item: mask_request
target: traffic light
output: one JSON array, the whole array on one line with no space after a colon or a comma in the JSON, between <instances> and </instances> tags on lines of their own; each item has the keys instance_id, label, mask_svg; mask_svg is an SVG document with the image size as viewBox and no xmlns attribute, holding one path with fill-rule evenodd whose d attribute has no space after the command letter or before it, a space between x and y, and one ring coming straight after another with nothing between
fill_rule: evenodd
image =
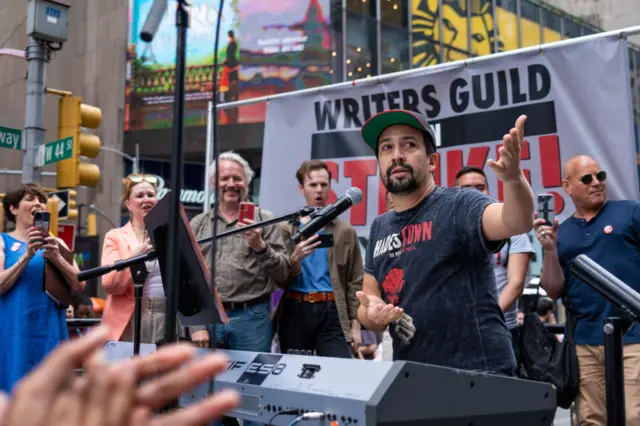
<instances>
[{"instance_id":1,"label":"traffic light","mask_svg":"<svg viewBox=\"0 0 640 426\"><path fill-rule=\"evenodd\" d=\"M77 203L76 201L77 191L73 190L69 190L68 209L68 213L67 220L73 220L77 218L78 216Z\"/></svg>"},{"instance_id":2,"label":"traffic light","mask_svg":"<svg viewBox=\"0 0 640 426\"><path fill-rule=\"evenodd\" d=\"M89 213L87 216L87 235L90 236L96 236L97 234L97 217L96 213Z\"/></svg>"},{"instance_id":3,"label":"traffic light","mask_svg":"<svg viewBox=\"0 0 640 426\"><path fill-rule=\"evenodd\" d=\"M57 187L62 189L83 186L94 187L98 185L100 178L100 169L96 164L80 162L80 156L95 158L100 153L101 142L98 136L83 132L83 128L96 129L101 125L102 111L98 107L83 104L81 97L71 96L62 96L59 101L59 119L58 138L63 139L69 137L73 138L72 158L57 162Z\"/></svg>"},{"instance_id":4,"label":"traffic light","mask_svg":"<svg viewBox=\"0 0 640 426\"><path fill-rule=\"evenodd\" d=\"M55 237L59 236L58 235L58 208L59 202L57 198L47 198L47 209L50 214L50 218L49 233Z\"/></svg>"}]
</instances>

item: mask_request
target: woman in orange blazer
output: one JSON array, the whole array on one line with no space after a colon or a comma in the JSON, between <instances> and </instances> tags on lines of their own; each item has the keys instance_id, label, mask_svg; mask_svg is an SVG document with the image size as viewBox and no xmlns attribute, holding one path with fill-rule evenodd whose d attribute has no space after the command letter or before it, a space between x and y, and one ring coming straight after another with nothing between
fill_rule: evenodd
<instances>
[{"instance_id":1,"label":"woman in orange blazer","mask_svg":"<svg viewBox=\"0 0 640 426\"><path fill-rule=\"evenodd\" d=\"M157 203L157 178L151 175L133 174L123 179L124 190L122 199L125 206L129 211L131 219L127 224L120 228L113 229L106 234L103 245L101 265L112 264L119 260L144 254L153 248L145 229L144 218ZM130 269L126 268L121 271L113 271L102 277L102 286L108 295L101 322L108 324L112 331L109 340L133 341L133 315L135 306L134 285ZM141 343L155 343L163 338L166 300L158 263L157 260L145 262L148 273L143 289L141 327Z\"/></svg>"}]
</instances>

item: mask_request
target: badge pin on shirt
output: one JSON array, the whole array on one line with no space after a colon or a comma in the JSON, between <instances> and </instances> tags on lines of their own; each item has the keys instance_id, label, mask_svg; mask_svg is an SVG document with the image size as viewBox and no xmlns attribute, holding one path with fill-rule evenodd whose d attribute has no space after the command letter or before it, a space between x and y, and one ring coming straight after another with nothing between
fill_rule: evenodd
<instances>
[{"instance_id":1,"label":"badge pin on shirt","mask_svg":"<svg viewBox=\"0 0 640 426\"><path fill-rule=\"evenodd\" d=\"M14 252L18 251L20 249L21 245L22 244L18 242L14 242L14 243L11 248L11 251Z\"/></svg>"},{"instance_id":2,"label":"badge pin on shirt","mask_svg":"<svg viewBox=\"0 0 640 426\"><path fill-rule=\"evenodd\" d=\"M608 235L612 233L613 229L614 228L610 225L606 225L604 229L604 233Z\"/></svg>"}]
</instances>

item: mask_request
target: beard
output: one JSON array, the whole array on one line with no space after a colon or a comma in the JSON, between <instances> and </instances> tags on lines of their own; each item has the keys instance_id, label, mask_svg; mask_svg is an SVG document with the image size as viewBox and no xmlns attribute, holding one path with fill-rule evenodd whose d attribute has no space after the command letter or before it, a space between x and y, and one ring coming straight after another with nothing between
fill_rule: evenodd
<instances>
[{"instance_id":1,"label":"beard","mask_svg":"<svg viewBox=\"0 0 640 426\"><path fill-rule=\"evenodd\" d=\"M414 169L409 164L401 163L395 163L388 168L382 180L385 187L391 194L408 194L416 191L419 187L418 182L415 176ZM392 171L398 167L405 169L408 173L410 177L401 180L397 179L392 176Z\"/></svg>"}]
</instances>

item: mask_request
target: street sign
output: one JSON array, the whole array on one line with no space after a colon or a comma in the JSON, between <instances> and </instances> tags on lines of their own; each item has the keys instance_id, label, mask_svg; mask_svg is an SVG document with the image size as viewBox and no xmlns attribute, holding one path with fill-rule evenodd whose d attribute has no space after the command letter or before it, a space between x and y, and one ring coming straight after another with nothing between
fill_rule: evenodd
<instances>
[{"instance_id":1,"label":"street sign","mask_svg":"<svg viewBox=\"0 0 640 426\"><path fill-rule=\"evenodd\" d=\"M58 238L62 239L65 243L71 252L74 252L76 226L72 224L59 224L58 227Z\"/></svg>"},{"instance_id":2,"label":"street sign","mask_svg":"<svg viewBox=\"0 0 640 426\"><path fill-rule=\"evenodd\" d=\"M61 220L68 218L69 214L69 203L70 197L69 190L64 190L60 191L47 193L49 198L58 198L58 219Z\"/></svg>"},{"instance_id":3,"label":"street sign","mask_svg":"<svg viewBox=\"0 0 640 426\"><path fill-rule=\"evenodd\" d=\"M23 150L22 141L22 130L5 127L0 126L0 148L7 148L17 150Z\"/></svg>"},{"instance_id":4,"label":"street sign","mask_svg":"<svg viewBox=\"0 0 640 426\"><path fill-rule=\"evenodd\" d=\"M38 146L37 166L42 168L42 166L71 158L73 154L73 137L68 137L46 144Z\"/></svg>"}]
</instances>

